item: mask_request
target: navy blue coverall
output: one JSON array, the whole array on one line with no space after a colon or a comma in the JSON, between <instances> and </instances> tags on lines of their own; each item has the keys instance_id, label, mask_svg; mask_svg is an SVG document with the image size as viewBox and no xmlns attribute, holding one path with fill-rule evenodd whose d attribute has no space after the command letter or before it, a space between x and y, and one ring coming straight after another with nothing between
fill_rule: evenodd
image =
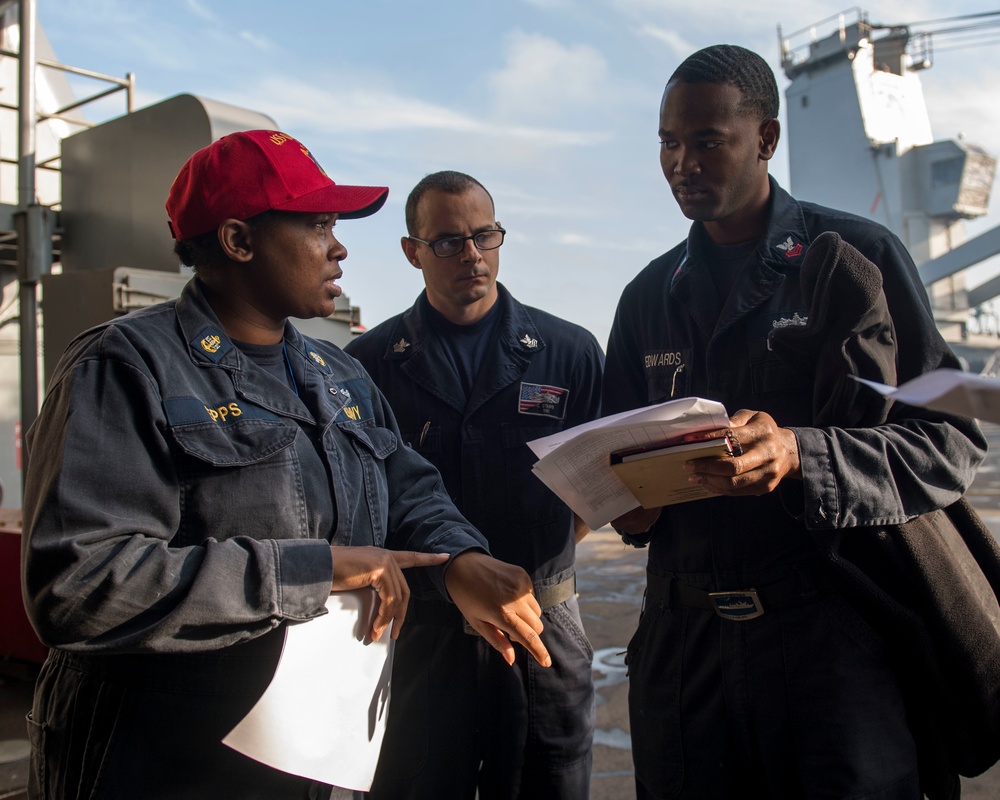
<instances>
[{"instance_id":1,"label":"navy blue coverall","mask_svg":"<svg viewBox=\"0 0 1000 800\"><path fill-rule=\"evenodd\" d=\"M464 632L462 616L428 591L417 574L411 581L414 596L394 657L391 708L381 759L371 794L372 798L473 798L478 784L480 798L585 798L589 792L593 719L592 649L584 633L573 588L575 549L573 513L530 472L535 458L525 443L598 417L603 355L594 337L583 328L519 303L498 283L501 320L468 400L427 317L432 312L424 292L409 310L385 322L350 343L345 350L363 363L394 409L405 442L436 465L456 506L487 538L493 557L522 566L532 577L546 627L542 637L554 664L544 670L520 647L513 670L485 641ZM545 607L553 590L555 603Z\"/></svg>"},{"instance_id":2,"label":"navy blue coverall","mask_svg":"<svg viewBox=\"0 0 1000 800\"><path fill-rule=\"evenodd\" d=\"M391 409L360 365L330 343L305 337L287 323L283 340L298 393L247 358L226 335L194 278L179 298L117 319L78 336L61 359L40 414L27 436L29 459L24 502L23 585L28 616L51 652L39 675L29 727L32 745L31 798L101 797L269 800L329 796L330 789L259 764L220 743L256 702L273 675L283 640L282 627L324 614L333 576L330 545L381 546L457 554L470 549L487 550L483 539L450 503L436 470L402 443ZM444 598L443 568L430 568L427 576ZM337 664L328 664L329 680L337 680Z\"/></svg>"},{"instance_id":3,"label":"navy blue coverall","mask_svg":"<svg viewBox=\"0 0 1000 800\"><path fill-rule=\"evenodd\" d=\"M936 330L925 292L910 257L896 235L869 220L792 199L772 178L767 230L724 301L718 302L701 223L693 223L687 240L649 264L623 291L609 340L603 397L604 413L610 414L678 397L699 396L722 402L730 414L742 408L766 412L797 435L803 481L784 480L777 490L760 497L720 497L666 507L649 535L625 540L649 546L647 595L639 626L628 648L631 734L639 798L918 798L916 755L882 637L837 594L827 589L810 531L901 522L952 503L964 494L986 449L975 422L895 403L884 426L851 429L811 427L814 375L796 371L768 349L767 335L775 326L805 324L810 304L800 291L798 267L812 240L825 230L835 231L881 269L884 292L898 339L897 368L900 383L937 367L958 367L958 362ZM709 592L751 589L758 589L764 615L740 621L724 619L691 599Z\"/></svg>"}]
</instances>

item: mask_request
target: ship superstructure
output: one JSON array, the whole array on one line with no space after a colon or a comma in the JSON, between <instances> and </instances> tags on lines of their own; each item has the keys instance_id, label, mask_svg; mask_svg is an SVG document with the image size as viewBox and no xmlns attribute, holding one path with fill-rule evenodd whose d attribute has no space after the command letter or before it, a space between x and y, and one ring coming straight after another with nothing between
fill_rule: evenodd
<instances>
[{"instance_id":1,"label":"ship superstructure","mask_svg":"<svg viewBox=\"0 0 1000 800\"><path fill-rule=\"evenodd\" d=\"M863 10L853 9L784 37L779 29L782 67L791 84L786 88L787 132L791 192L797 197L859 214L882 223L899 236L911 253L930 296L938 326L951 343L965 342L970 310L1000 294L1000 280L969 288L964 270L1000 252L1000 227L968 241L964 221L987 214L997 161L995 156L965 139L934 140L919 74L933 65L933 33L915 31L912 25L874 25ZM995 29L1000 23L1000 11L936 21L939 34L976 27Z\"/></svg>"}]
</instances>

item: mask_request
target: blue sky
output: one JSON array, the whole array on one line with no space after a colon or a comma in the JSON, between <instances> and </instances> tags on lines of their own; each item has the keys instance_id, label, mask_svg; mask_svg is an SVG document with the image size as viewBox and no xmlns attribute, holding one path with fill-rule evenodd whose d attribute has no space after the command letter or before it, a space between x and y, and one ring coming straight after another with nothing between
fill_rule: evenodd
<instances>
[{"instance_id":1,"label":"blue sky","mask_svg":"<svg viewBox=\"0 0 1000 800\"><path fill-rule=\"evenodd\" d=\"M342 284L369 327L408 306L422 287L420 273L406 263L399 246L406 194L423 175L439 169L457 169L474 175L490 189L509 235L501 253L500 278L519 299L586 326L604 343L621 289L639 269L684 237L688 225L672 200L658 165L657 114L663 83L680 60L698 48L720 42L740 44L761 53L775 69L782 92L788 83L779 67L777 26L788 34L830 17L841 8L808 0L784 0L767 4L730 0L696 3L667 0L509 0L487 4L470 0L328 0L269 2L254 0L39 0L39 19L62 62L110 74L136 73L139 107L185 92L270 115L280 128L303 141L337 182L389 185L389 203L371 219L343 222L337 231L349 250ZM1000 154L1000 109L993 88L1000 83L999 45L939 53L922 78L936 140L963 135L993 154ZM905 23L991 10L972 3L910 0L866 7L872 22ZM969 224L970 236L1000 223L996 196L989 217ZM92 120L124 112L123 101L115 99L90 112ZM780 147L771 172L788 186L787 152Z\"/></svg>"}]
</instances>

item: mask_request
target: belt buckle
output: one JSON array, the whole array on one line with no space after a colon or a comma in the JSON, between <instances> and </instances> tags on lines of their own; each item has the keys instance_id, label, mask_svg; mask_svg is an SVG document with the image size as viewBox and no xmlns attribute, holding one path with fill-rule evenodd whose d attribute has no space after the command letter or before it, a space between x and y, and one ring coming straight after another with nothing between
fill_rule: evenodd
<instances>
[{"instance_id":1,"label":"belt buckle","mask_svg":"<svg viewBox=\"0 0 1000 800\"><path fill-rule=\"evenodd\" d=\"M755 588L741 591L710 592L709 595L715 607L715 612L721 617L728 620L741 621L752 619L760 616L765 612Z\"/></svg>"}]
</instances>

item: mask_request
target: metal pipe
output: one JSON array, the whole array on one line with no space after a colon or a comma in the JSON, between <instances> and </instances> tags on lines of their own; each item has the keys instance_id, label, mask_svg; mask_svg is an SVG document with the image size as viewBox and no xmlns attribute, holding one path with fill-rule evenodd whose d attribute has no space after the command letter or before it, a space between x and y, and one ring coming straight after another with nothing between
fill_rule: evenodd
<instances>
[{"instance_id":1,"label":"metal pipe","mask_svg":"<svg viewBox=\"0 0 1000 800\"><path fill-rule=\"evenodd\" d=\"M42 163L40 164L36 164L36 169L43 169L54 172L60 172L62 168L52 166L46 163ZM15 159L6 158L0 157L0 164L20 165L20 161Z\"/></svg>"},{"instance_id":2,"label":"metal pipe","mask_svg":"<svg viewBox=\"0 0 1000 800\"><path fill-rule=\"evenodd\" d=\"M90 129L101 123L96 123L56 113L48 113L40 112L38 116L38 122L44 122L50 120L59 120L75 126ZM37 164L35 166L41 166Z\"/></svg>"},{"instance_id":3,"label":"metal pipe","mask_svg":"<svg viewBox=\"0 0 1000 800\"><path fill-rule=\"evenodd\" d=\"M40 274L28 260L28 252L37 252L41 249L30 241L35 226L27 224L27 210L35 201L36 99L36 0L19 0L19 62L18 159L18 198L19 212L24 215L21 229L25 237L19 240L19 263L20 371L20 422L22 432L26 432L37 416L39 405L38 382L38 330L37 325L38 303L37 291ZM26 455L22 450L22 493L27 462Z\"/></svg>"},{"instance_id":4,"label":"metal pipe","mask_svg":"<svg viewBox=\"0 0 1000 800\"><path fill-rule=\"evenodd\" d=\"M59 62L46 59L37 59L37 64L43 67L50 68L77 75L113 83L125 88L128 82L128 78L120 78L95 71L69 65Z\"/></svg>"},{"instance_id":5,"label":"metal pipe","mask_svg":"<svg viewBox=\"0 0 1000 800\"><path fill-rule=\"evenodd\" d=\"M61 115L68 111L73 110L94 101L115 93L122 91L128 87L115 86L80 100L75 101L56 110L53 115Z\"/></svg>"},{"instance_id":6,"label":"metal pipe","mask_svg":"<svg viewBox=\"0 0 1000 800\"><path fill-rule=\"evenodd\" d=\"M22 211L35 201L35 176L34 172L36 141L36 85L35 81L36 45L36 0L20 0L20 19L19 92L19 134L18 141L19 163L18 185L19 189L18 203Z\"/></svg>"},{"instance_id":7,"label":"metal pipe","mask_svg":"<svg viewBox=\"0 0 1000 800\"><path fill-rule=\"evenodd\" d=\"M123 88L127 88L129 83L129 78L120 78L91 70L67 65L60 62L44 59L36 59L36 65L54 69L85 77L92 78L116 84ZM0 55L16 58L19 58L19 53L4 48L0 48Z\"/></svg>"}]
</instances>

